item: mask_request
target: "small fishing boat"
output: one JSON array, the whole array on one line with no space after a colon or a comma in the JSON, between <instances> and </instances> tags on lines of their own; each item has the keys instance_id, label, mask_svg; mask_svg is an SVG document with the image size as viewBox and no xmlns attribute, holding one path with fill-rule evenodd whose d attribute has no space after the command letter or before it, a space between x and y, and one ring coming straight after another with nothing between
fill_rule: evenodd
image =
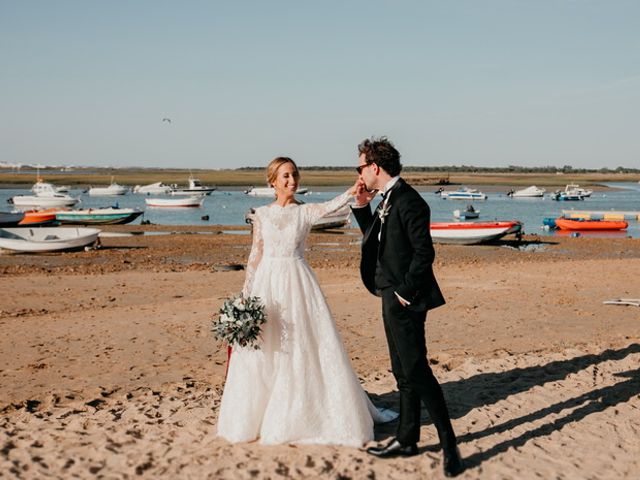
<instances>
[{"instance_id":1,"label":"small fishing boat","mask_svg":"<svg viewBox=\"0 0 640 480\"><path fill-rule=\"evenodd\" d=\"M55 212L56 219L62 224L98 225L115 224L125 224L130 223L142 215L145 211L135 208L126 208L109 207L102 208L75 210L66 210Z\"/></svg>"},{"instance_id":2,"label":"small fishing boat","mask_svg":"<svg viewBox=\"0 0 640 480\"><path fill-rule=\"evenodd\" d=\"M565 192L569 195L578 195L583 197L583 198L592 196L593 190L585 189L581 187L577 184L566 184L564 192Z\"/></svg>"},{"instance_id":3,"label":"small fishing boat","mask_svg":"<svg viewBox=\"0 0 640 480\"><path fill-rule=\"evenodd\" d=\"M177 208L192 207L201 207L205 199L205 195L191 195L193 196L174 198L146 198L145 201L146 205L150 207Z\"/></svg>"},{"instance_id":4,"label":"small fishing boat","mask_svg":"<svg viewBox=\"0 0 640 480\"><path fill-rule=\"evenodd\" d=\"M497 240L509 234L522 235L523 224L518 221L497 221L495 222L471 222L467 223L453 222L431 222L430 229L432 240L437 243L456 244L462 244L467 245L484 243Z\"/></svg>"},{"instance_id":5,"label":"small fishing boat","mask_svg":"<svg viewBox=\"0 0 640 480\"><path fill-rule=\"evenodd\" d=\"M38 211L33 210L29 211L24 211L24 218L20 222L18 226L22 227L49 226L53 226L58 224L55 213L48 211Z\"/></svg>"},{"instance_id":6,"label":"small fishing boat","mask_svg":"<svg viewBox=\"0 0 640 480\"><path fill-rule=\"evenodd\" d=\"M17 207L30 209L35 208L39 208L66 207L76 205L79 201L79 199L65 194L49 192L51 193L39 193L36 195L17 195L6 200Z\"/></svg>"},{"instance_id":7,"label":"small fishing boat","mask_svg":"<svg viewBox=\"0 0 640 480\"><path fill-rule=\"evenodd\" d=\"M625 221L595 220L571 219L559 217L554 220L557 227L562 230L579 231L592 231L615 230L626 230L629 224Z\"/></svg>"},{"instance_id":8,"label":"small fishing boat","mask_svg":"<svg viewBox=\"0 0 640 480\"><path fill-rule=\"evenodd\" d=\"M251 196L264 197L268 197L275 198L275 189L272 187L251 187L243 193ZM301 187L296 190L296 195L303 195L309 192L307 188Z\"/></svg>"},{"instance_id":9,"label":"small fishing boat","mask_svg":"<svg viewBox=\"0 0 640 480\"><path fill-rule=\"evenodd\" d=\"M115 183L113 177L112 177L110 186L105 187L91 187L88 192L89 196L112 196L125 195L129 191L129 187L128 187Z\"/></svg>"},{"instance_id":10,"label":"small fishing boat","mask_svg":"<svg viewBox=\"0 0 640 480\"><path fill-rule=\"evenodd\" d=\"M476 210L472 205L468 205L465 210L457 209L453 211L453 217L459 219L464 220L471 219L475 219L479 217L480 210Z\"/></svg>"},{"instance_id":11,"label":"small fishing boat","mask_svg":"<svg viewBox=\"0 0 640 480\"><path fill-rule=\"evenodd\" d=\"M210 195L218 187L210 186L204 186L199 179L190 176L188 180L188 186L185 188L180 188L175 185L172 186L172 189L169 193L172 195L179 195L192 196L196 194L201 194Z\"/></svg>"},{"instance_id":12,"label":"small fishing boat","mask_svg":"<svg viewBox=\"0 0 640 480\"><path fill-rule=\"evenodd\" d=\"M133 189L133 193L142 194L166 194L171 193L173 189L171 186L163 184L162 182L158 182L150 184L144 186L136 185Z\"/></svg>"},{"instance_id":13,"label":"small fishing boat","mask_svg":"<svg viewBox=\"0 0 640 480\"><path fill-rule=\"evenodd\" d=\"M31 190L34 194L63 193L68 193L71 187L65 186L59 186L57 187L50 183L44 182L42 178L38 177L36 183L32 186Z\"/></svg>"},{"instance_id":14,"label":"small fishing boat","mask_svg":"<svg viewBox=\"0 0 640 480\"><path fill-rule=\"evenodd\" d=\"M481 192L476 189L466 188L468 187L463 187L458 190L454 191L440 191L441 197L445 199L458 200L487 200L487 195Z\"/></svg>"},{"instance_id":15,"label":"small fishing boat","mask_svg":"<svg viewBox=\"0 0 640 480\"><path fill-rule=\"evenodd\" d=\"M0 212L0 227L14 227L18 225L22 221L24 217L24 213L20 212Z\"/></svg>"},{"instance_id":16,"label":"small fishing boat","mask_svg":"<svg viewBox=\"0 0 640 480\"><path fill-rule=\"evenodd\" d=\"M511 191L506 195L516 198L532 198L543 197L546 190L543 188L538 187L534 185L521 190Z\"/></svg>"},{"instance_id":17,"label":"small fishing boat","mask_svg":"<svg viewBox=\"0 0 640 480\"><path fill-rule=\"evenodd\" d=\"M0 228L0 248L20 252L46 252L75 249L82 248L97 242L100 230L92 228L47 227L46 227L39 228Z\"/></svg>"},{"instance_id":18,"label":"small fishing boat","mask_svg":"<svg viewBox=\"0 0 640 480\"><path fill-rule=\"evenodd\" d=\"M561 191L557 191L550 195L552 200L561 201L580 201L584 200L584 196L574 192Z\"/></svg>"}]
</instances>

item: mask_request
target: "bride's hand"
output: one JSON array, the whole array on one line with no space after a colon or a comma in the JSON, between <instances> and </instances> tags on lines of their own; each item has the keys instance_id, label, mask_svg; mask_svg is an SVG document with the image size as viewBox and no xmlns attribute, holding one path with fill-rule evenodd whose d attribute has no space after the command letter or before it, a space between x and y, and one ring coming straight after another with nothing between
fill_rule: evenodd
<instances>
[{"instance_id":1,"label":"bride's hand","mask_svg":"<svg viewBox=\"0 0 640 480\"><path fill-rule=\"evenodd\" d=\"M364 182L360 179L358 179L350 191L354 196L356 201L356 205L363 206L371 202L371 201L376 195L378 191L374 190L368 191Z\"/></svg>"}]
</instances>

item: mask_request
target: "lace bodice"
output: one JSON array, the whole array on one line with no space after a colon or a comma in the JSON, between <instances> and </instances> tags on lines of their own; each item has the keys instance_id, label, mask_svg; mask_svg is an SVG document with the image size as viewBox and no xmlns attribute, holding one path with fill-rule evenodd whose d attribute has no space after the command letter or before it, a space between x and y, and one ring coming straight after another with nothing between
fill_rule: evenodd
<instances>
[{"instance_id":1,"label":"lace bodice","mask_svg":"<svg viewBox=\"0 0 640 480\"><path fill-rule=\"evenodd\" d=\"M314 223L324 216L344 206L351 199L351 195L348 191L327 202L312 204L290 204L283 207L273 204L257 208L253 217L253 243L247 264L245 281L243 291L246 296L250 293L255 271L262 260L268 261L270 260L303 258L307 237Z\"/></svg>"}]
</instances>

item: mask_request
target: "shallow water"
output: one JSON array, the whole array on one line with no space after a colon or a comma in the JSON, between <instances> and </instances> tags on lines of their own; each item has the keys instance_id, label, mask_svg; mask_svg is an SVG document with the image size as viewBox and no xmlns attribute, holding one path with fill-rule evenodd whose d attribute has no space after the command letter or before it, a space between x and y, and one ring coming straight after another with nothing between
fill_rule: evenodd
<instances>
[{"instance_id":1,"label":"shallow water","mask_svg":"<svg viewBox=\"0 0 640 480\"><path fill-rule=\"evenodd\" d=\"M549 236L560 235L569 236L568 232L543 231L542 226L544 217L559 217L563 209L596 210L640 211L640 183L609 183L615 190L596 192L584 201L564 202L553 201L546 197L542 199L514 199L501 192L489 193L486 201L474 201L446 200L431 192L425 192L421 194L429 204L432 212L432 221L454 221L453 210L464 209L468 203L473 203L475 209L481 211L478 221L517 220L523 222L525 232ZM81 202L76 208L95 208L116 205L122 208L140 208L145 210L144 215L133 223L138 223L142 220L147 220L154 224L167 225L245 225L244 215L250 208L268 204L272 199L247 196L243 192L218 190L206 198L201 208L178 208L174 209L145 207L144 195L130 194L114 197L91 197L77 190L71 192L71 196L80 196ZM629 227L627 231L611 232L581 233L581 236L620 237L632 236L640 239L640 226L638 221L629 221ZM5 202L11 196L30 193L24 189L0 189L0 211L11 211L13 206ZM311 192L298 198L309 203L329 200L342 191L334 191ZM209 215L209 221L201 218Z\"/></svg>"}]
</instances>

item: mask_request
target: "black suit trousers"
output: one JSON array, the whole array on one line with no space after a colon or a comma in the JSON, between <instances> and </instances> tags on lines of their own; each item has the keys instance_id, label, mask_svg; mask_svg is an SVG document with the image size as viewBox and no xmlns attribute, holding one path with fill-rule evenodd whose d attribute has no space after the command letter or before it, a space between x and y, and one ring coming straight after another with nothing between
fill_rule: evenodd
<instances>
[{"instance_id":1,"label":"black suit trousers","mask_svg":"<svg viewBox=\"0 0 640 480\"><path fill-rule=\"evenodd\" d=\"M420 433L421 401L426 407L437 430L442 448L446 450L455 447L456 441L445 400L440 386L428 364L425 334L426 311L414 312L401 305L392 288L383 288L382 293L383 320L391 361L392 371L396 379L400 397L400 415L396 438L403 446L419 442Z\"/></svg>"}]
</instances>

